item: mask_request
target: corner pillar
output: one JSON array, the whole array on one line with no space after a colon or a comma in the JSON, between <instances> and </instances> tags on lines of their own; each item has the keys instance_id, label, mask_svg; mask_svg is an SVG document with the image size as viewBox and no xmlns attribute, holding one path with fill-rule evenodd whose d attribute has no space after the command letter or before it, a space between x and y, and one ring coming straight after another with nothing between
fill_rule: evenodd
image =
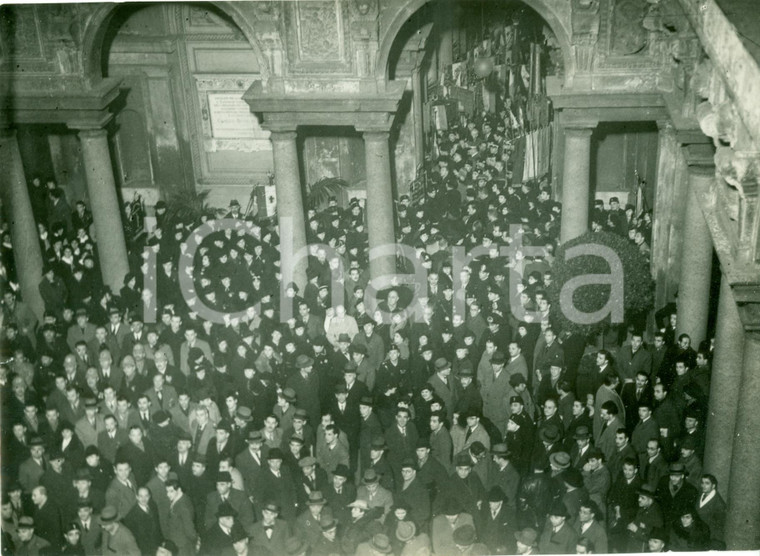
<instances>
[{"instance_id":1,"label":"corner pillar","mask_svg":"<svg viewBox=\"0 0 760 556\"><path fill-rule=\"evenodd\" d=\"M283 276L282 283L296 282L302 290L306 284L306 237L304 219L303 197L301 187L295 129L291 130L271 130L277 201L277 210L280 233L280 271Z\"/></svg>"},{"instance_id":2,"label":"corner pillar","mask_svg":"<svg viewBox=\"0 0 760 556\"><path fill-rule=\"evenodd\" d=\"M706 449L704 459L704 471L714 475L718 480L718 487L722 497L727 498L732 458L733 443L737 412L737 404L742 388L742 370L745 335L738 309L728 279L723 274L721 281L716 328L715 353L712 366L714 374L711 381L709 409L706 425Z\"/></svg>"},{"instance_id":3,"label":"corner pillar","mask_svg":"<svg viewBox=\"0 0 760 556\"><path fill-rule=\"evenodd\" d=\"M760 437L757 433L760 428L760 373L758 373L758 361L760 361L760 337L756 334L747 334L744 344L743 363L737 413L733 439L733 445L725 537L728 550L756 550L760 544L760 474L757 469L760 458Z\"/></svg>"},{"instance_id":4,"label":"corner pillar","mask_svg":"<svg viewBox=\"0 0 760 556\"><path fill-rule=\"evenodd\" d=\"M589 225L591 136L593 131L593 126L568 126L564 128L565 138L562 195L561 242L564 243L587 232Z\"/></svg>"},{"instance_id":5,"label":"corner pillar","mask_svg":"<svg viewBox=\"0 0 760 556\"><path fill-rule=\"evenodd\" d=\"M697 346L706 336L708 318L713 252L712 239L697 196L697 191L709 191L711 182L716 179L714 167L706 166L689 166L689 187L687 193L683 236L684 240L684 248L681 253L680 280L677 305L677 335L686 334L690 336L692 346Z\"/></svg>"},{"instance_id":6,"label":"corner pillar","mask_svg":"<svg viewBox=\"0 0 760 556\"><path fill-rule=\"evenodd\" d=\"M370 254L370 274L373 279L387 275L395 274L395 244L393 198L392 190L389 145L389 131L364 131L367 184L367 223ZM379 256L372 251L377 249L392 250Z\"/></svg>"},{"instance_id":7,"label":"corner pillar","mask_svg":"<svg viewBox=\"0 0 760 556\"><path fill-rule=\"evenodd\" d=\"M663 307L672 299L674 287L670 278L671 242L671 235L672 215L674 200L679 198L676 192L676 167L679 156L679 148L674 127L669 121L658 121L657 176L655 194L652 242L651 248L652 252L651 260L652 274L656 284L655 291L655 308Z\"/></svg>"},{"instance_id":8,"label":"corner pillar","mask_svg":"<svg viewBox=\"0 0 760 556\"><path fill-rule=\"evenodd\" d=\"M104 283L111 287L112 291L118 292L123 284L123 278L129 271L127 251L122 222L120 205L117 195L116 187L108 142L108 135L105 129L81 129L78 133L81 145L89 199L94 222L101 271Z\"/></svg>"},{"instance_id":9,"label":"corner pillar","mask_svg":"<svg viewBox=\"0 0 760 556\"><path fill-rule=\"evenodd\" d=\"M8 215L10 219L15 266L23 301L28 304L40 320L44 312L44 304L39 291L39 284L42 278L42 268L43 264L38 235L15 130L2 130L0 134L0 168L2 168L2 182L8 185L3 187L9 207Z\"/></svg>"},{"instance_id":10,"label":"corner pillar","mask_svg":"<svg viewBox=\"0 0 760 556\"><path fill-rule=\"evenodd\" d=\"M414 120L415 148L415 161L418 168L424 164L424 107L423 103L424 81L424 77L421 71L422 53L417 53L420 59L418 64L412 71L413 108Z\"/></svg>"}]
</instances>

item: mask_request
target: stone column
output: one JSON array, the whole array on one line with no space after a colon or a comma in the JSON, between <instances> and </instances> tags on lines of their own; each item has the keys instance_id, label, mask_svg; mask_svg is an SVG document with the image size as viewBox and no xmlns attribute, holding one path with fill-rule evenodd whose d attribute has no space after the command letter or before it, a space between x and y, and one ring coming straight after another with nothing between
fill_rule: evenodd
<instances>
[{"instance_id":1,"label":"stone column","mask_svg":"<svg viewBox=\"0 0 760 556\"><path fill-rule=\"evenodd\" d=\"M122 221L120 204L117 194L106 129L82 129L78 133L82 148L82 153L91 211L93 216L100 265L104 283L117 293L123 285L123 278L129 271L127 252Z\"/></svg>"},{"instance_id":2,"label":"stone column","mask_svg":"<svg viewBox=\"0 0 760 556\"><path fill-rule=\"evenodd\" d=\"M271 131L277 201L277 210L280 232L280 249L281 253L280 270L283 275L283 285L294 280L302 290L306 284L306 268L307 264L305 222L296 140L296 131L288 130Z\"/></svg>"},{"instance_id":3,"label":"stone column","mask_svg":"<svg viewBox=\"0 0 760 556\"><path fill-rule=\"evenodd\" d=\"M653 228L651 250L651 264L653 276L656 282L655 293L655 308L659 309L671 301L674 292L670 289L670 283L668 279L668 271L670 255L671 216L675 198L675 186L676 166L679 159L679 147L673 125L668 121L658 121L657 181L655 187L655 196L653 218Z\"/></svg>"},{"instance_id":4,"label":"stone column","mask_svg":"<svg viewBox=\"0 0 760 556\"><path fill-rule=\"evenodd\" d=\"M39 284L42 278L42 258L37 231L15 130L0 130L0 174L4 198L9 205L7 213L10 219L14 258L22 298L41 320L44 310L44 304L39 292Z\"/></svg>"},{"instance_id":5,"label":"stone column","mask_svg":"<svg viewBox=\"0 0 760 556\"><path fill-rule=\"evenodd\" d=\"M725 536L728 550L756 550L760 545L760 435L760 373L757 368L760 357L760 337L756 334L749 334L745 337L743 357L743 364L731 463L731 468Z\"/></svg>"},{"instance_id":6,"label":"stone column","mask_svg":"<svg viewBox=\"0 0 760 556\"><path fill-rule=\"evenodd\" d=\"M708 416L706 424L706 447L703 470L716 476L719 490L725 499L728 493L737 405L742 387L741 380L745 334L736 303L728 280L724 274L721 278L721 284L716 327L715 350Z\"/></svg>"},{"instance_id":7,"label":"stone column","mask_svg":"<svg viewBox=\"0 0 760 556\"><path fill-rule=\"evenodd\" d=\"M414 120L415 148L415 161L417 167L424 164L424 107L423 103L424 85L424 77L421 72L421 68L418 64L412 71L413 108ZM418 52L419 61L421 64L423 54Z\"/></svg>"},{"instance_id":8,"label":"stone column","mask_svg":"<svg viewBox=\"0 0 760 556\"><path fill-rule=\"evenodd\" d=\"M711 237L696 192L709 190L709 183L715 180L714 167L709 167L689 166L689 189L686 194L686 205L683 235L684 240L681 254L680 281L677 304L677 335L685 333L690 336L692 346L696 349L700 342L705 339L708 318L713 247Z\"/></svg>"},{"instance_id":9,"label":"stone column","mask_svg":"<svg viewBox=\"0 0 760 556\"><path fill-rule=\"evenodd\" d=\"M589 228L590 161L591 141L591 135L593 130L590 126L578 127L566 126L564 130L565 136L562 196L561 243L563 243L587 232Z\"/></svg>"},{"instance_id":10,"label":"stone column","mask_svg":"<svg viewBox=\"0 0 760 556\"><path fill-rule=\"evenodd\" d=\"M367 222L369 245L370 249L386 246L395 245L393 198L392 191L389 146L389 131L364 131L366 164L367 202ZM395 255L389 254L381 256L374 256L370 252L370 274L373 279L378 277L395 273Z\"/></svg>"}]
</instances>

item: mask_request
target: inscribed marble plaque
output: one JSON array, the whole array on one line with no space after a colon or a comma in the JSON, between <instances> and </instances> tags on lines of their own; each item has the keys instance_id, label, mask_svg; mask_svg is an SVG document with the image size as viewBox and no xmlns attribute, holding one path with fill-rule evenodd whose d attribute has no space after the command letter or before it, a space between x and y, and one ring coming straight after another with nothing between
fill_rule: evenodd
<instances>
[{"instance_id":1,"label":"inscribed marble plaque","mask_svg":"<svg viewBox=\"0 0 760 556\"><path fill-rule=\"evenodd\" d=\"M249 106L242 98L241 93L208 93L208 104L213 138L252 138L262 131L257 120L250 110Z\"/></svg>"}]
</instances>

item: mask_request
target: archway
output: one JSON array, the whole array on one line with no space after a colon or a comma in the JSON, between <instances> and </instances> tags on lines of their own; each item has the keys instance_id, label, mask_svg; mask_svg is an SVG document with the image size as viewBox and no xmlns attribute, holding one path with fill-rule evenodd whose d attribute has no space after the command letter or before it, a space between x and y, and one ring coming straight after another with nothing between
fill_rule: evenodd
<instances>
[{"instance_id":1,"label":"archway","mask_svg":"<svg viewBox=\"0 0 760 556\"><path fill-rule=\"evenodd\" d=\"M399 6L396 13L390 18L390 22L381 40L376 61L377 73L383 75L385 79L389 79L389 75L391 59L391 54L398 36L405 24L427 5L435 3L442 4L447 3L446 0L408 0ZM561 49L565 76L570 76L574 74L574 58L570 41L570 34L561 21L560 15L543 0L510 0L516 4L523 4L535 11L545 21L556 37Z\"/></svg>"},{"instance_id":2,"label":"archway","mask_svg":"<svg viewBox=\"0 0 760 556\"><path fill-rule=\"evenodd\" d=\"M105 4L98 8L89 19L82 43L82 62L84 77L90 85L98 82L104 77L103 66L103 49L107 33L114 18L127 7L123 4ZM269 78L269 66L268 61L255 35L253 23L241 13L240 5L235 2L223 1L215 1L206 4L222 13L234 26L238 28L249 43L259 61L262 77ZM200 2L197 6L203 6Z\"/></svg>"}]
</instances>

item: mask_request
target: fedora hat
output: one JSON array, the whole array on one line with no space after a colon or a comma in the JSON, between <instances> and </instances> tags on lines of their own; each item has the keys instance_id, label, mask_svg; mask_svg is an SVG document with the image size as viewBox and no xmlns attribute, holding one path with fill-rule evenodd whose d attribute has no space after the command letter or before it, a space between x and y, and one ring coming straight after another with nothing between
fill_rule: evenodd
<instances>
[{"instance_id":1,"label":"fedora hat","mask_svg":"<svg viewBox=\"0 0 760 556\"><path fill-rule=\"evenodd\" d=\"M374 469L368 469L363 473L362 480L362 484L373 484L379 482L379 476Z\"/></svg>"},{"instance_id":2,"label":"fedora hat","mask_svg":"<svg viewBox=\"0 0 760 556\"><path fill-rule=\"evenodd\" d=\"M537 538L537 533L534 529L530 528L525 528L515 533L515 539L522 544L526 546L535 546Z\"/></svg>"},{"instance_id":3,"label":"fedora hat","mask_svg":"<svg viewBox=\"0 0 760 556\"><path fill-rule=\"evenodd\" d=\"M580 440L589 439L591 436L590 432L587 426L581 426L577 427L573 436L574 440Z\"/></svg>"},{"instance_id":4,"label":"fedora hat","mask_svg":"<svg viewBox=\"0 0 760 556\"><path fill-rule=\"evenodd\" d=\"M490 362L492 364L503 364L507 362L506 357L504 353L500 351L497 350L492 354Z\"/></svg>"},{"instance_id":5,"label":"fedora hat","mask_svg":"<svg viewBox=\"0 0 760 556\"><path fill-rule=\"evenodd\" d=\"M654 499L656 495L656 492L655 488L647 484L643 484L637 491L638 495L646 496L650 498Z\"/></svg>"},{"instance_id":6,"label":"fedora hat","mask_svg":"<svg viewBox=\"0 0 760 556\"><path fill-rule=\"evenodd\" d=\"M323 512L328 515L322 515L320 519L320 527L322 531L326 532L335 529L338 525L338 523L330 513Z\"/></svg>"},{"instance_id":7,"label":"fedora hat","mask_svg":"<svg viewBox=\"0 0 760 556\"><path fill-rule=\"evenodd\" d=\"M571 461L570 457L568 453L563 451L550 454L549 459L551 464L560 469L567 469L570 465Z\"/></svg>"},{"instance_id":8,"label":"fedora hat","mask_svg":"<svg viewBox=\"0 0 760 556\"><path fill-rule=\"evenodd\" d=\"M440 372L451 368L451 365L446 358L443 357L437 358L434 363L434 364L436 372Z\"/></svg>"},{"instance_id":9,"label":"fedora hat","mask_svg":"<svg viewBox=\"0 0 760 556\"><path fill-rule=\"evenodd\" d=\"M216 513L216 518L225 517L237 517L237 511L226 501L218 506Z\"/></svg>"},{"instance_id":10,"label":"fedora hat","mask_svg":"<svg viewBox=\"0 0 760 556\"><path fill-rule=\"evenodd\" d=\"M385 450L387 447L384 437L380 436L377 436L372 439L370 446L371 450Z\"/></svg>"},{"instance_id":11,"label":"fedora hat","mask_svg":"<svg viewBox=\"0 0 760 556\"><path fill-rule=\"evenodd\" d=\"M351 339L349 335L345 333L340 333L337 339L338 343L344 342L346 343L350 343Z\"/></svg>"},{"instance_id":12,"label":"fedora hat","mask_svg":"<svg viewBox=\"0 0 760 556\"><path fill-rule=\"evenodd\" d=\"M411 521L401 521L397 523L396 532L396 538L403 543L405 543L411 540L415 537L416 533L416 528L415 524Z\"/></svg>"},{"instance_id":13,"label":"fedora hat","mask_svg":"<svg viewBox=\"0 0 760 556\"><path fill-rule=\"evenodd\" d=\"M297 368L301 369L313 366L314 360L306 355L302 354L296 358L295 364Z\"/></svg>"},{"instance_id":14,"label":"fedora hat","mask_svg":"<svg viewBox=\"0 0 760 556\"><path fill-rule=\"evenodd\" d=\"M338 464L333 472L333 476L338 476L343 477L347 479L350 477L350 471L348 467L344 464Z\"/></svg>"},{"instance_id":15,"label":"fedora hat","mask_svg":"<svg viewBox=\"0 0 760 556\"><path fill-rule=\"evenodd\" d=\"M378 552L385 554L392 552L392 548L388 536L382 533L378 533L373 536L370 545L372 549Z\"/></svg>"},{"instance_id":16,"label":"fedora hat","mask_svg":"<svg viewBox=\"0 0 760 556\"><path fill-rule=\"evenodd\" d=\"M239 406L236 412L236 417L246 422L250 422L252 419L252 414L251 409L245 406Z\"/></svg>"},{"instance_id":17,"label":"fedora hat","mask_svg":"<svg viewBox=\"0 0 760 556\"><path fill-rule=\"evenodd\" d=\"M320 491L316 490L311 492L310 491L307 501L307 505L323 505L327 502Z\"/></svg>"},{"instance_id":18,"label":"fedora hat","mask_svg":"<svg viewBox=\"0 0 760 556\"><path fill-rule=\"evenodd\" d=\"M504 457L508 456L509 452L507 445L504 443L500 443L493 445L491 451L493 455L497 456Z\"/></svg>"},{"instance_id":19,"label":"fedora hat","mask_svg":"<svg viewBox=\"0 0 760 556\"><path fill-rule=\"evenodd\" d=\"M569 513L565 504L561 500L557 500L552 504L551 508L547 514L549 516L565 517L569 517Z\"/></svg>"},{"instance_id":20,"label":"fedora hat","mask_svg":"<svg viewBox=\"0 0 760 556\"><path fill-rule=\"evenodd\" d=\"M301 458L298 462L299 467L303 468L308 466L312 466L316 465L317 461L315 457L310 456L306 456L308 457Z\"/></svg>"},{"instance_id":21,"label":"fedora hat","mask_svg":"<svg viewBox=\"0 0 760 556\"><path fill-rule=\"evenodd\" d=\"M468 524L458 527L453 533L453 540L456 545L461 546L471 546L475 541L476 537L476 533L474 527Z\"/></svg>"},{"instance_id":22,"label":"fedora hat","mask_svg":"<svg viewBox=\"0 0 760 556\"><path fill-rule=\"evenodd\" d=\"M540 439L545 442L552 444L557 442L561 439L561 434L557 426L552 424L550 424L540 429Z\"/></svg>"},{"instance_id":23,"label":"fedora hat","mask_svg":"<svg viewBox=\"0 0 760 556\"><path fill-rule=\"evenodd\" d=\"M104 507L99 518L101 523L110 523L116 521L118 516L118 513L115 507L109 505Z\"/></svg>"},{"instance_id":24,"label":"fedora hat","mask_svg":"<svg viewBox=\"0 0 760 556\"><path fill-rule=\"evenodd\" d=\"M296 394L295 392L292 388L288 387L284 389L283 389L281 394L284 399L290 403L294 403L296 400Z\"/></svg>"},{"instance_id":25,"label":"fedora hat","mask_svg":"<svg viewBox=\"0 0 760 556\"><path fill-rule=\"evenodd\" d=\"M685 467L683 463L679 462L674 462L669 465L668 472L670 474L682 474L687 477L688 471Z\"/></svg>"}]
</instances>

